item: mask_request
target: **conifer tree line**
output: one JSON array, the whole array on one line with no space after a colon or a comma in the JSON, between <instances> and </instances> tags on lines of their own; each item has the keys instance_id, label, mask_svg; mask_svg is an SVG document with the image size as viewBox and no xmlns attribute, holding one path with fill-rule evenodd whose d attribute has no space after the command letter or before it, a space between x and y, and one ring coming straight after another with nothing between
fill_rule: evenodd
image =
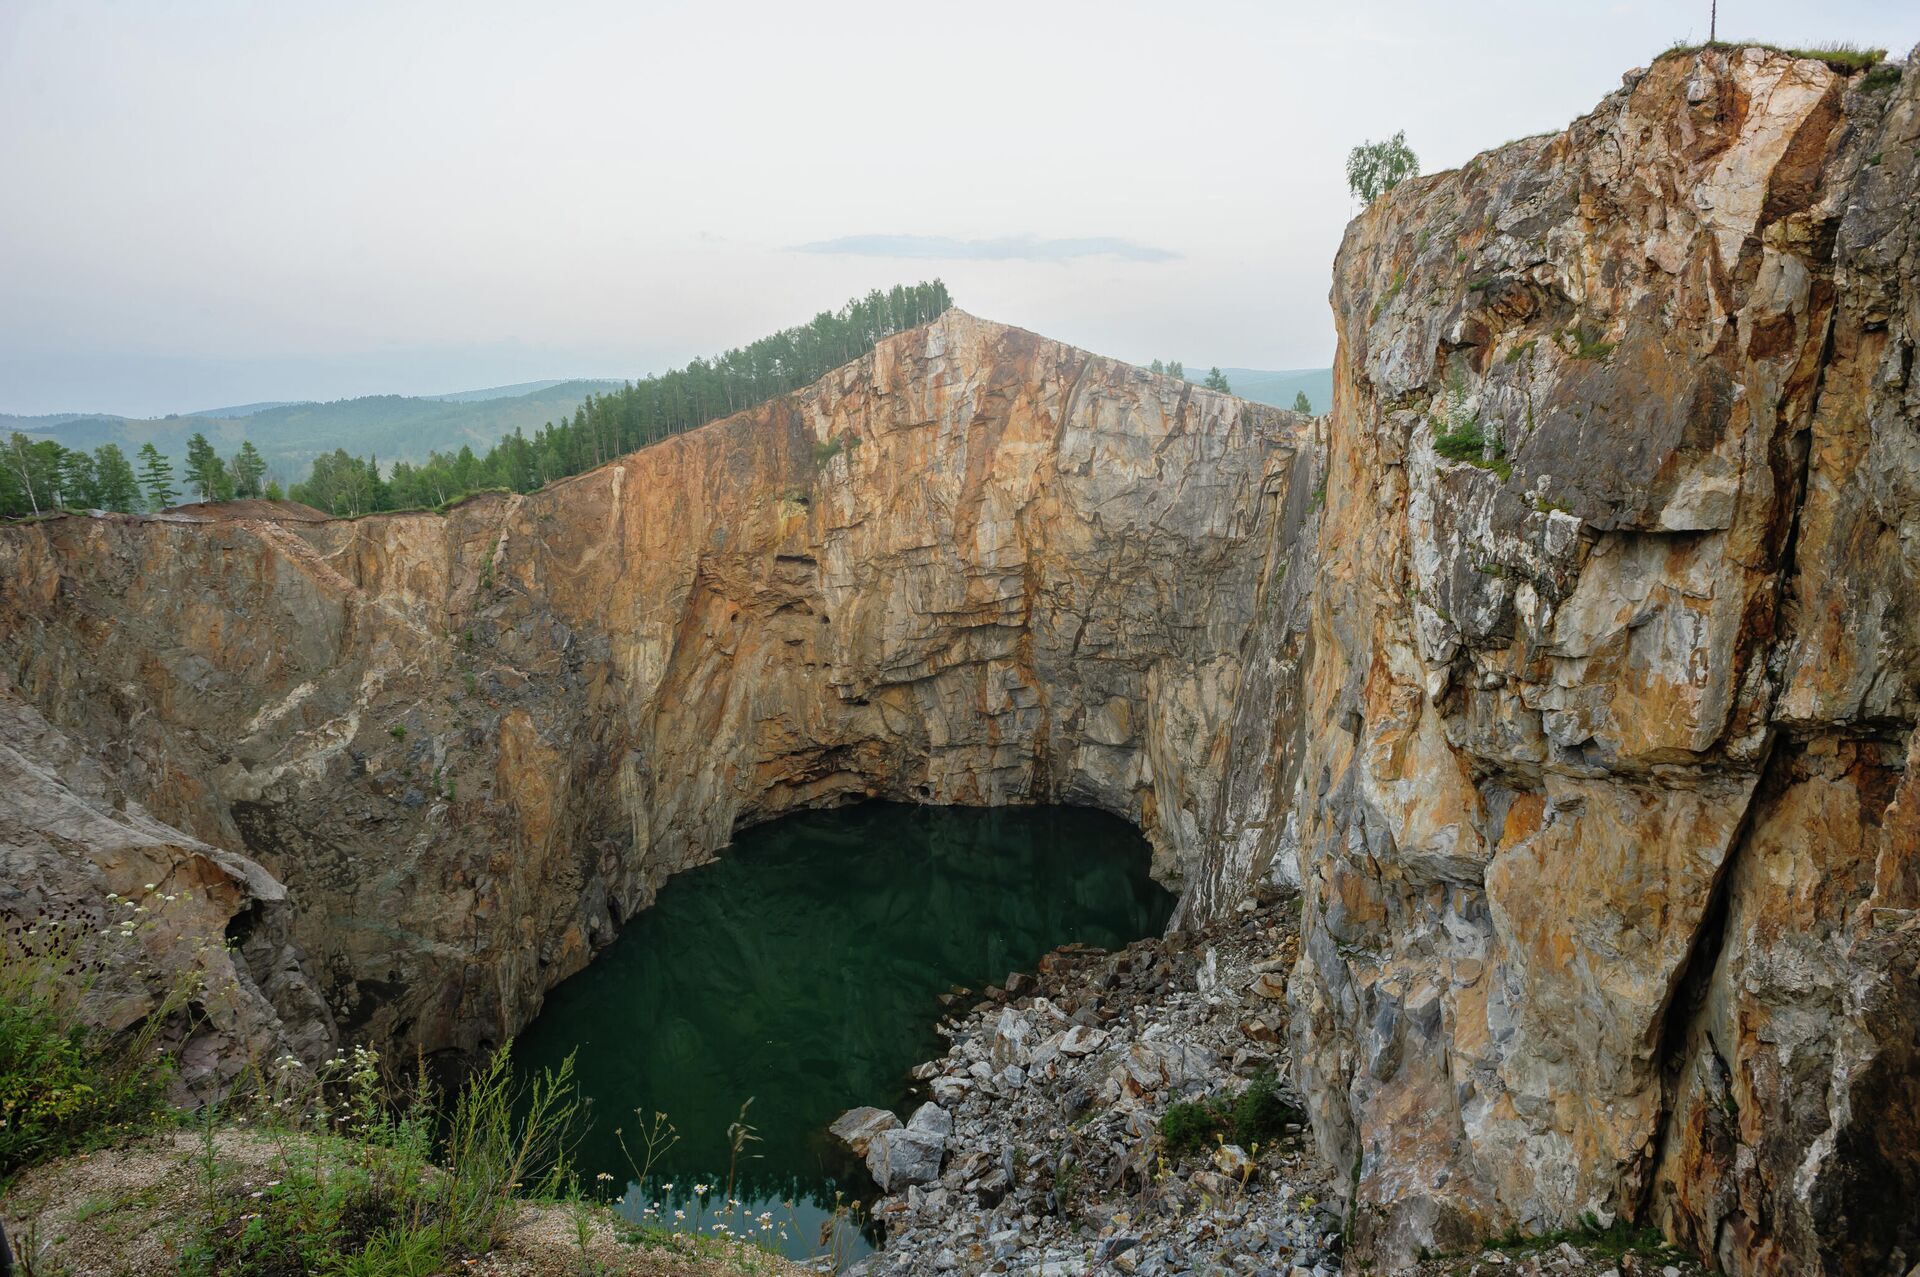
<instances>
[{"instance_id":1,"label":"conifer tree line","mask_svg":"<svg viewBox=\"0 0 1920 1277\"><path fill-rule=\"evenodd\" d=\"M1177 360L1165 361L1155 357L1148 366L1150 372L1170 376L1188 381L1182 361ZM1217 365L1210 368L1202 384L1208 389L1231 393L1231 388L1228 380Z\"/></svg>"},{"instance_id":2,"label":"conifer tree line","mask_svg":"<svg viewBox=\"0 0 1920 1277\"><path fill-rule=\"evenodd\" d=\"M481 456L464 446L456 453L434 452L422 463L397 462L384 469L376 456L357 458L340 449L316 458L306 482L294 483L285 495L337 515L441 506L471 492L491 488L529 492L552 480L581 472L641 447L796 389L871 351L880 339L931 322L952 305L947 286L937 279L868 294L796 327L584 401L568 419L548 423L530 437L517 430ZM211 501L282 496L278 483L268 481L266 460L250 440L224 460L202 433L191 436L183 469L148 442L131 461L116 444L103 444L90 454L17 432L0 452L0 517L23 517L65 509L157 511L185 500Z\"/></svg>"},{"instance_id":3,"label":"conifer tree line","mask_svg":"<svg viewBox=\"0 0 1920 1277\"><path fill-rule=\"evenodd\" d=\"M196 433L189 441L186 472L177 479L172 462L148 442L137 454L138 469L119 446L108 442L89 452L14 431L0 453L0 517L22 517L69 509L101 509L126 513L163 510L184 498L205 501L229 500L238 497L279 497L278 485L267 482L265 458L249 440L232 457L222 459L204 435Z\"/></svg>"},{"instance_id":4,"label":"conifer tree line","mask_svg":"<svg viewBox=\"0 0 1920 1277\"><path fill-rule=\"evenodd\" d=\"M443 506L470 492L496 488L528 493L553 480L586 471L636 449L807 385L830 371L871 351L880 339L931 322L952 305L946 285L938 279L855 298L837 311L821 311L810 323L784 330L711 359L696 359L683 368L648 377L601 396L589 396L568 419L548 423L529 437L518 429L481 456L465 445L455 453L434 452L422 463L397 462L384 472L376 457L357 458L340 449L316 459L309 479L290 488L289 497L337 515L352 516L375 511Z\"/></svg>"}]
</instances>

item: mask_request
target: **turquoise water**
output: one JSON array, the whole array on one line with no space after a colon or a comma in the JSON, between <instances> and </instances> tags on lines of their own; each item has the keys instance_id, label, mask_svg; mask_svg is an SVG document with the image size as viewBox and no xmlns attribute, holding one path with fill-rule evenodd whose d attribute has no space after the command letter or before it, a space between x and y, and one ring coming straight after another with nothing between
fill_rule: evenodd
<instances>
[{"instance_id":1,"label":"turquoise water","mask_svg":"<svg viewBox=\"0 0 1920 1277\"><path fill-rule=\"evenodd\" d=\"M796 1257L819 1253L819 1234L839 1195L870 1203L876 1194L864 1171L824 1129L855 1104L900 1105L908 1099L910 1067L943 1052L937 996L952 986L997 983L1065 942L1116 947L1163 929L1174 899L1147 876L1148 848L1136 829L1117 818L1081 808L951 808L871 803L796 815L744 831L719 862L676 876L589 969L559 987L514 1048L521 1069L555 1064L572 1050L581 1091L592 1103L593 1127L578 1151L583 1180L634 1219L709 1232L715 1222L771 1240ZM615 1134L644 1165L638 1116L665 1112L680 1137L640 1183ZM727 1129L744 1118L756 1137L733 1155ZM843 1229L840 1245L857 1253L865 1242ZM736 1208L725 1205L730 1164Z\"/></svg>"}]
</instances>

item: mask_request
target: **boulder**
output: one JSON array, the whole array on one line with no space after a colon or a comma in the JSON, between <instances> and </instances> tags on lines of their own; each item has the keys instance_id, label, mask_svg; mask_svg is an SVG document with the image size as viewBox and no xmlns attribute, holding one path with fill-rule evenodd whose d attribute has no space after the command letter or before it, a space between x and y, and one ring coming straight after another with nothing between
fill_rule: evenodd
<instances>
[{"instance_id":1,"label":"boulder","mask_svg":"<svg viewBox=\"0 0 1920 1277\"><path fill-rule=\"evenodd\" d=\"M847 1144L856 1155L865 1156L872 1141L877 1135L900 1126L897 1116L890 1111L868 1106L861 1106L846 1111L828 1127L829 1132Z\"/></svg>"},{"instance_id":2,"label":"boulder","mask_svg":"<svg viewBox=\"0 0 1920 1277\"><path fill-rule=\"evenodd\" d=\"M1033 1033L1032 1023L1017 1010L1010 1007L1002 1010L996 1023L989 1046L989 1060L993 1072L998 1072L1011 1065L1025 1066L1031 1060Z\"/></svg>"},{"instance_id":3,"label":"boulder","mask_svg":"<svg viewBox=\"0 0 1920 1277\"><path fill-rule=\"evenodd\" d=\"M910 1117L906 1125L908 1129L934 1135L944 1141L951 1136L954 1125L950 1112L939 1104L928 1102L919 1106Z\"/></svg>"},{"instance_id":4,"label":"boulder","mask_svg":"<svg viewBox=\"0 0 1920 1277\"><path fill-rule=\"evenodd\" d=\"M946 1150L946 1136L927 1130L898 1127L878 1132L870 1141L865 1158L869 1172L884 1193L896 1193L910 1186L928 1184L938 1179Z\"/></svg>"},{"instance_id":5,"label":"boulder","mask_svg":"<svg viewBox=\"0 0 1920 1277\"><path fill-rule=\"evenodd\" d=\"M1104 1048L1110 1039L1107 1031L1076 1024L1065 1032L1059 1042L1058 1049L1062 1055L1082 1057L1092 1054Z\"/></svg>"}]
</instances>

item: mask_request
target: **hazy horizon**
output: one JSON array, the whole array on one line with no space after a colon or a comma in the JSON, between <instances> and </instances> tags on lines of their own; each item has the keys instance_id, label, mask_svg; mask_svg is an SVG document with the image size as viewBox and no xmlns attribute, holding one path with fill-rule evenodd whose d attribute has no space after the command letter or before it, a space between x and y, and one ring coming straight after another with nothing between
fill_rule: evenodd
<instances>
[{"instance_id":1,"label":"hazy horizon","mask_svg":"<svg viewBox=\"0 0 1920 1277\"><path fill-rule=\"evenodd\" d=\"M744 343L871 289L941 275L963 309L1127 360L1170 358L1257 369L1325 368L1333 358L1328 269L1353 206L1343 179L1347 149L1403 128L1430 173L1515 137L1565 126L1676 39L1705 37L1707 5L1633 0L1562 13L1498 2L1461 13L1408 0L1306 14L1248 3L1214 3L1174 17L1142 3L915 10L886 6L546 5L344 4L313 10L213 1L188 8L20 0L0 8L0 157L16 194L0 206L0 413L103 412L142 417L257 401L427 394L553 378L631 378ZM1904 56L1920 33L1909 4L1860 1L1805 5L1721 3L1721 35L1799 45L1848 40Z\"/></svg>"}]
</instances>

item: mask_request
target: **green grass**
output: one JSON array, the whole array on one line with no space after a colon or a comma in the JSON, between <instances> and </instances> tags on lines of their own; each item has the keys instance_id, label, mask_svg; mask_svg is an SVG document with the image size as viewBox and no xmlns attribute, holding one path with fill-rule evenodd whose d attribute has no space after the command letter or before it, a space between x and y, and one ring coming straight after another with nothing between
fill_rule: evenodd
<instances>
[{"instance_id":1,"label":"green grass","mask_svg":"<svg viewBox=\"0 0 1920 1277\"><path fill-rule=\"evenodd\" d=\"M1902 75L1901 69L1897 65L1882 62L1874 66L1860 82L1859 89L1868 92L1883 92L1891 89L1900 82Z\"/></svg>"},{"instance_id":2,"label":"green grass","mask_svg":"<svg viewBox=\"0 0 1920 1277\"><path fill-rule=\"evenodd\" d=\"M1720 41L1692 44L1683 41L1673 44L1660 54L1659 58L1693 54L1705 50L1734 50L1756 48L1797 58L1821 61L1837 72L1850 74L1884 63L1888 51L1881 48L1864 48L1850 42L1837 42L1830 45L1811 48L1789 48L1758 41Z\"/></svg>"},{"instance_id":3,"label":"green grass","mask_svg":"<svg viewBox=\"0 0 1920 1277\"><path fill-rule=\"evenodd\" d=\"M1600 339L1597 333L1590 334L1584 326L1578 325L1558 330L1556 338L1569 355L1576 359L1598 361L1604 361L1610 357L1617 347L1617 343Z\"/></svg>"},{"instance_id":4,"label":"green grass","mask_svg":"<svg viewBox=\"0 0 1920 1277\"><path fill-rule=\"evenodd\" d=\"M505 1047L463 1087L448 1110L423 1076L404 1088L387 1081L376 1052L358 1047L317 1079L286 1060L261 1093L257 1115L276 1148L263 1186L237 1179L216 1152L220 1117L211 1106L200 1113L201 1147L193 1160L194 1200L179 1253L184 1277L307 1277L428 1277L493 1248L524 1198L558 1198L573 1183L569 1158L582 1108L572 1085L571 1058L523 1088L516 1084Z\"/></svg>"},{"instance_id":5,"label":"green grass","mask_svg":"<svg viewBox=\"0 0 1920 1277\"><path fill-rule=\"evenodd\" d=\"M1391 278L1387 289L1375 302L1372 308L1369 323L1377 321L1385 307L1395 299L1405 285L1405 270L1396 270Z\"/></svg>"},{"instance_id":6,"label":"green grass","mask_svg":"<svg viewBox=\"0 0 1920 1277\"><path fill-rule=\"evenodd\" d=\"M1668 1262L1687 1258L1686 1253L1670 1245L1653 1229L1619 1220L1605 1227L1592 1214L1584 1214L1578 1227L1534 1235L1512 1229L1488 1243L1488 1248L1503 1251L1533 1251L1569 1243L1596 1257L1613 1260L1632 1255Z\"/></svg>"}]
</instances>

